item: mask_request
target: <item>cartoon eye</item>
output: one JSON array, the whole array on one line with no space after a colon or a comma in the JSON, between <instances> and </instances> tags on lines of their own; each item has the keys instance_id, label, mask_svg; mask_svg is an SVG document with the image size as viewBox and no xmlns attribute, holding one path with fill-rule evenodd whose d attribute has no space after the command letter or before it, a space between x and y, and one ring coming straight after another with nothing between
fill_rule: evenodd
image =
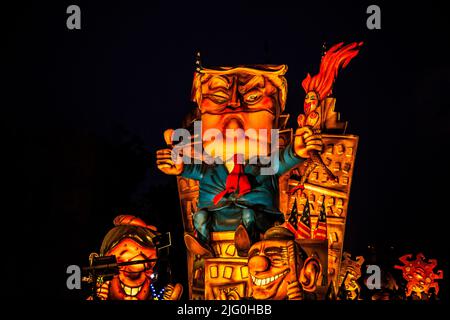
<instances>
[{"instance_id":1,"label":"cartoon eye","mask_svg":"<svg viewBox=\"0 0 450 320\"><path fill-rule=\"evenodd\" d=\"M262 94L260 92L256 91L252 91L244 95L244 101L248 104L253 104L257 102L262 98Z\"/></svg>"},{"instance_id":2,"label":"cartoon eye","mask_svg":"<svg viewBox=\"0 0 450 320\"><path fill-rule=\"evenodd\" d=\"M283 259L279 258L270 257L271 262L272 266L279 266L283 265Z\"/></svg>"},{"instance_id":3,"label":"cartoon eye","mask_svg":"<svg viewBox=\"0 0 450 320\"><path fill-rule=\"evenodd\" d=\"M224 95L216 94L212 94L214 95L208 95L207 97L214 102L218 104L222 104L227 102L229 99L229 97Z\"/></svg>"},{"instance_id":4,"label":"cartoon eye","mask_svg":"<svg viewBox=\"0 0 450 320\"><path fill-rule=\"evenodd\" d=\"M315 94L308 94L305 96L305 100L316 100L317 98ZM369 249L373 247L369 245L368 247Z\"/></svg>"},{"instance_id":5,"label":"cartoon eye","mask_svg":"<svg viewBox=\"0 0 450 320\"><path fill-rule=\"evenodd\" d=\"M216 90L208 92L207 92L202 96L212 101L217 104L222 104L227 102L230 98L229 94L223 90Z\"/></svg>"}]
</instances>

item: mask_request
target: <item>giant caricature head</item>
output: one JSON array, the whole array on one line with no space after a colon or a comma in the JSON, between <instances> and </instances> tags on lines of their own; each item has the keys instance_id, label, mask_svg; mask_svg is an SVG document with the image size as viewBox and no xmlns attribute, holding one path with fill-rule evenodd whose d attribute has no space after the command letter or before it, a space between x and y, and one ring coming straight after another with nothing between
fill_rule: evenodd
<instances>
[{"instance_id":1,"label":"giant caricature head","mask_svg":"<svg viewBox=\"0 0 450 320\"><path fill-rule=\"evenodd\" d=\"M259 66L221 67L214 69L197 68L193 81L192 100L197 103L201 117L203 137L203 146L206 152L214 157L224 155L230 157L236 153L242 153L249 157L248 151L258 143L270 144L270 129L277 128L279 115L284 110L287 94L287 82L284 76L287 70L287 65L261 65ZM221 133L224 139L236 138L234 150L219 150L216 142L207 135L207 131ZM241 133L253 128L257 134L260 129L267 129L267 135L255 138L251 136L240 140L235 136L227 135L227 129L234 130L242 129ZM226 151L222 154L217 154L216 150ZM238 145L237 141L241 141L244 145ZM243 150L248 152L241 152Z\"/></svg>"},{"instance_id":2,"label":"giant caricature head","mask_svg":"<svg viewBox=\"0 0 450 320\"><path fill-rule=\"evenodd\" d=\"M288 284L298 281L304 291L313 292L316 287L316 283L321 271L321 266L319 260L314 257L307 257L305 253L294 240L294 236L288 229L281 227L273 227L267 230L262 241L254 244L250 249L248 255L249 259L248 264L250 277L249 282L253 298L260 300L279 300L286 299L288 294Z\"/></svg>"},{"instance_id":3,"label":"giant caricature head","mask_svg":"<svg viewBox=\"0 0 450 320\"><path fill-rule=\"evenodd\" d=\"M148 225L140 219L133 216L123 215L115 218L114 223L115 227L108 232L103 241L100 252L102 256L115 255L118 263L124 262L144 260L157 258L157 250L153 240L159 234L154 226ZM150 285L154 276L154 270L155 262L148 262L150 263L137 264L126 266L122 266L118 276L113 277L109 290L109 299L118 300L145 300L151 297Z\"/></svg>"}]
</instances>

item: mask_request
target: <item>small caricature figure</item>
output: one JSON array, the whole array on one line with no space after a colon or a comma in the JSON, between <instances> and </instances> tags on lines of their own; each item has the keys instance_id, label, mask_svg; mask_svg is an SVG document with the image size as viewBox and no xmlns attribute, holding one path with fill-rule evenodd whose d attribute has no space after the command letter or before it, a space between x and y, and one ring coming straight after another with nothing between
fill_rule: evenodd
<instances>
[{"instance_id":1,"label":"small caricature figure","mask_svg":"<svg viewBox=\"0 0 450 320\"><path fill-rule=\"evenodd\" d=\"M340 277L341 285L338 294L338 299L343 300L360 300L361 287L358 283L358 280L361 276L361 268L365 260L363 256L356 257L356 260L353 260L350 253L344 252L343 257L341 264L341 268Z\"/></svg>"},{"instance_id":2,"label":"small caricature figure","mask_svg":"<svg viewBox=\"0 0 450 320\"><path fill-rule=\"evenodd\" d=\"M156 246L154 240L159 234L156 227L147 224L139 218L129 215L122 215L114 218L114 223L115 227L110 230L105 237L101 246L100 256L115 256L117 263L132 263L128 265L120 266L118 274L113 276L112 280L97 283L97 289L96 294L98 299L105 300L176 300L180 299L183 289L180 284L169 284L159 290L155 288L155 279L157 278L155 270L156 261L158 258L158 251ZM132 264L133 261L142 261L149 260L152 262L147 262Z\"/></svg>"},{"instance_id":3,"label":"small caricature figure","mask_svg":"<svg viewBox=\"0 0 450 320\"><path fill-rule=\"evenodd\" d=\"M323 56L320 65L320 72L312 77L309 73L302 83L302 86L306 93L304 101L304 114L300 114L297 119L298 124L300 128L311 128L316 135L320 133L326 121L326 99L331 96L334 83L338 74L339 69L345 68L354 57L358 55L362 42L357 43L355 42L344 46L344 43L339 43L330 48ZM301 188L308 177L317 165L321 167L325 172L330 180L337 182L337 178L329 168L325 164L319 154L316 150L310 150L308 159L304 164L305 167L299 188Z\"/></svg>"}]
</instances>

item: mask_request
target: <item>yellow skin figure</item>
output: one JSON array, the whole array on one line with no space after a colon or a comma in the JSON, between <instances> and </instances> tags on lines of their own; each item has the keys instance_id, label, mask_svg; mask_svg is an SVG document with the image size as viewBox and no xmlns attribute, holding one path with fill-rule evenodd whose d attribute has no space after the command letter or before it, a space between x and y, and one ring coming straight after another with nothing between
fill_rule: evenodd
<instances>
[{"instance_id":1,"label":"yellow skin figure","mask_svg":"<svg viewBox=\"0 0 450 320\"><path fill-rule=\"evenodd\" d=\"M359 294L360 288L357 282L358 277L351 273L349 273L344 284L347 292L347 296L349 300L354 300L359 299Z\"/></svg>"},{"instance_id":2,"label":"yellow skin figure","mask_svg":"<svg viewBox=\"0 0 450 320\"><path fill-rule=\"evenodd\" d=\"M352 259L350 254L346 252L343 253L343 258L341 266L341 277L345 279L344 284L346 295L345 300L360 300L359 295L361 289L357 281L361 276L361 267L364 262L364 258L361 256L356 257L356 261Z\"/></svg>"},{"instance_id":3,"label":"yellow skin figure","mask_svg":"<svg viewBox=\"0 0 450 320\"><path fill-rule=\"evenodd\" d=\"M300 127L308 127L318 129L320 129L321 117L319 106L319 98L317 92L311 91L306 94L304 101L304 110L305 114L300 114L297 120Z\"/></svg>"},{"instance_id":4,"label":"yellow skin figure","mask_svg":"<svg viewBox=\"0 0 450 320\"><path fill-rule=\"evenodd\" d=\"M249 272L249 284L252 298L259 300L303 300L303 291L312 292L316 289L316 284L321 272L321 266L319 261L314 257L308 257L304 261L299 252L299 249L293 240L287 238L290 236L289 232L280 227L274 227L266 232L265 239L256 243L250 248L248 264ZM282 235L281 239L271 239L270 234L276 232Z\"/></svg>"}]
</instances>

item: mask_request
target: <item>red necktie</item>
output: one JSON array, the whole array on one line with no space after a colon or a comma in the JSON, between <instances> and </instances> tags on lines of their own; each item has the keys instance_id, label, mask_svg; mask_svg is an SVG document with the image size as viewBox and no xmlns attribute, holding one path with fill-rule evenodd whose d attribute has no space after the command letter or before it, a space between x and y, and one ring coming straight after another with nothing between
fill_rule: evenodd
<instances>
[{"instance_id":1,"label":"red necktie","mask_svg":"<svg viewBox=\"0 0 450 320\"><path fill-rule=\"evenodd\" d=\"M233 170L229 174L226 181L225 189L216 195L213 200L214 204L216 204L226 195L235 192L239 190L238 196L243 195L251 191L251 186L248 178L245 173L243 164L237 164L237 155L233 156L234 165Z\"/></svg>"}]
</instances>

